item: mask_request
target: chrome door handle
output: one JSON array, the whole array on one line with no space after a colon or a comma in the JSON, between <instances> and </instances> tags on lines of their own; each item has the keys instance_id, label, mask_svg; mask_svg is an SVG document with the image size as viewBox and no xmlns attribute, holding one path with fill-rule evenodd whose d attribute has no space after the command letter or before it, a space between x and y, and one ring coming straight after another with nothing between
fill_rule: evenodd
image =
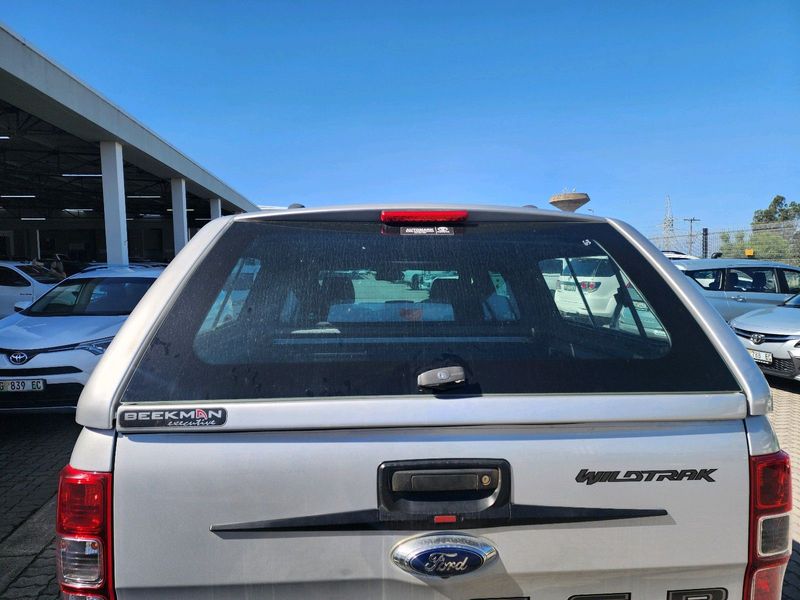
<instances>
[{"instance_id":1,"label":"chrome door handle","mask_svg":"<svg viewBox=\"0 0 800 600\"><path fill-rule=\"evenodd\" d=\"M742 296L737 296L733 297L733 299L738 302L744 302L745 300L746 299Z\"/></svg>"}]
</instances>

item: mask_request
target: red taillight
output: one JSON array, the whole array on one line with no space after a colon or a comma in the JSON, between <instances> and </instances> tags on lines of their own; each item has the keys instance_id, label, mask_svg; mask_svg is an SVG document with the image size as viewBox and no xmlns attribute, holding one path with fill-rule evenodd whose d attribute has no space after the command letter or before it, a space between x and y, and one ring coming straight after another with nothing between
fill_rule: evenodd
<instances>
[{"instance_id":1,"label":"red taillight","mask_svg":"<svg viewBox=\"0 0 800 600\"><path fill-rule=\"evenodd\" d=\"M437 210L433 211L411 210L385 210L381 212L381 221L388 224L405 223L422 223L463 222L468 218L468 211L464 210Z\"/></svg>"},{"instance_id":2,"label":"red taillight","mask_svg":"<svg viewBox=\"0 0 800 600\"><path fill-rule=\"evenodd\" d=\"M59 480L56 526L56 554L58 581L64 598L106 600L113 599L111 528L111 507L112 473L80 471L68 465L61 472Z\"/></svg>"},{"instance_id":3,"label":"red taillight","mask_svg":"<svg viewBox=\"0 0 800 600\"><path fill-rule=\"evenodd\" d=\"M744 579L744 600L780 600L784 571L789 560L791 536L790 529L790 515L792 504L790 460L788 454L782 451L773 454L750 457L750 533L748 567Z\"/></svg>"},{"instance_id":4,"label":"red taillight","mask_svg":"<svg viewBox=\"0 0 800 600\"><path fill-rule=\"evenodd\" d=\"M601 282L593 281L583 281L579 283L581 287L584 292L593 292L600 288Z\"/></svg>"}]
</instances>

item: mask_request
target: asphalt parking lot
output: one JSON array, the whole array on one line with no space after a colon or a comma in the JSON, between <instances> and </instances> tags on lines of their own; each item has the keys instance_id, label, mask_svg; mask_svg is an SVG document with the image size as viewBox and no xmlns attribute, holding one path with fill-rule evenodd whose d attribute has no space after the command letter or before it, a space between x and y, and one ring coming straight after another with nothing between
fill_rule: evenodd
<instances>
[{"instance_id":1,"label":"asphalt parking lot","mask_svg":"<svg viewBox=\"0 0 800 600\"><path fill-rule=\"evenodd\" d=\"M72 446L80 430L72 414L0 416L0 547L0 600L25 599L56 600L58 596L55 574L53 530L57 476L62 466L68 462ZM794 490L800 490L800 385L772 379L775 405L772 420L783 447L791 454L795 468L793 474ZM784 585L784 599L800 600L800 502L796 502L794 520L794 551Z\"/></svg>"}]
</instances>

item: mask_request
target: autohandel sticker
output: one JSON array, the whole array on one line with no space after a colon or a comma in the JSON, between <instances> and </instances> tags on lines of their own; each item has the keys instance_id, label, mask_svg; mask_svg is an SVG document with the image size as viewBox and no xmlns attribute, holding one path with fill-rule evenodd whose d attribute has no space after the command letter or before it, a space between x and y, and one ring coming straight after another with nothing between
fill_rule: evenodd
<instances>
[{"instance_id":1,"label":"autohandel sticker","mask_svg":"<svg viewBox=\"0 0 800 600\"><path fill-rule=\"evenodd\" d=\"M401 235L454 235L454 228L449 226L405 226L400 228Z\"/></svg>"},{"instance_id":2,"label":"autohandel sticker","mask_svg":"<svg viewBox=\"0 0 800 600\"><path fill-rule=\"evenodd\" d=\"M179 408L181 409L158 410L123 409L118 416L118 424L125 428L157 428L180 427L201 427L220 426L224 425L227 419L227 410L223 408Z\"/></svg>"}]
</instances>

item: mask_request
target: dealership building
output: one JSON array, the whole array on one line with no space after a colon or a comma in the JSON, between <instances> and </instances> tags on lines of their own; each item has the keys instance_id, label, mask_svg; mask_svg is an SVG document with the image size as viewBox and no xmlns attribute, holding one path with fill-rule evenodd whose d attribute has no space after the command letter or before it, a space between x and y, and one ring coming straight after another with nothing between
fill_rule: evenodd
<instances>
[{"instance_id":1,"label":"dealership building","mask_svg":"<svg viewBox=\"0 0 800 600\"><path fill-rule=\"evenodd\" d=\"M257 210L257 206L30 45L14 33L0 26L0 259L46 259L63 254L76 261L99 261L125 265L130 260L168 261L209 220L225 214Z\"/></svg>"}]
</instances>

